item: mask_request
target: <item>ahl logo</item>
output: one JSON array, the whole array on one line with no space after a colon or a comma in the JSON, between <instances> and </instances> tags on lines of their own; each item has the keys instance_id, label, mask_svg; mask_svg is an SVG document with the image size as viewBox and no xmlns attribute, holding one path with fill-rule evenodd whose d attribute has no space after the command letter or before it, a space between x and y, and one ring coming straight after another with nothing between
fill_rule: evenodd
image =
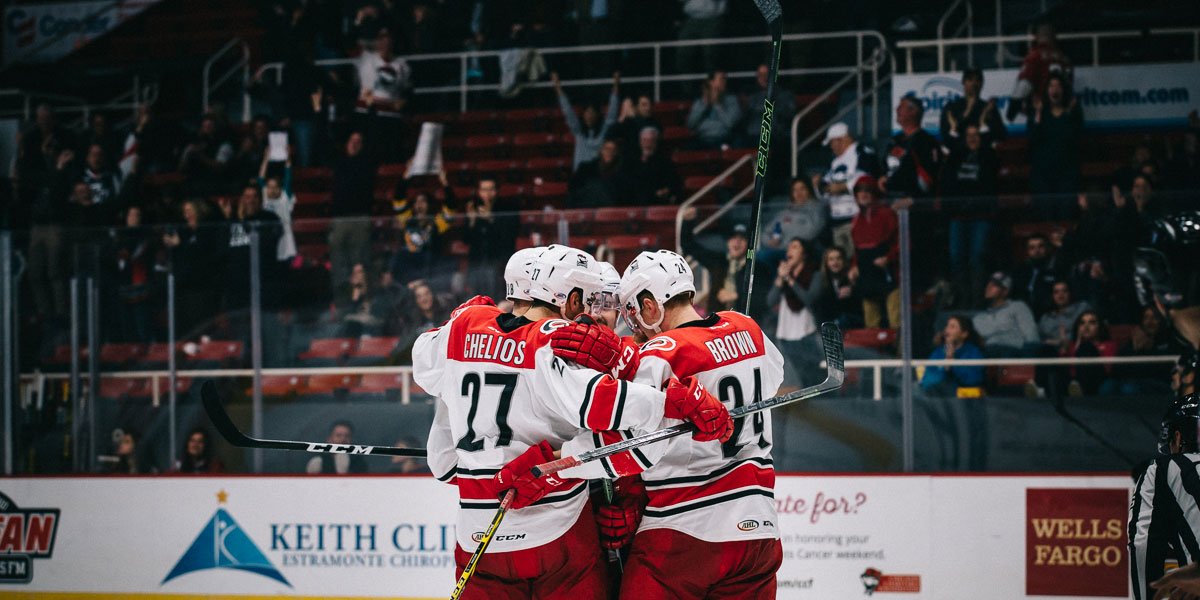
<instances>
[{"instance_id":1,"label":"ahl logo","mask_svg":"<svg viewBox=\"0 0 1200 600\"><path fill-rule=\"evenodd\" d=\"M195 571L223 568L241 570L259 574L291 587L292 586L270 562L227 511L219 507L201 532L160 585L182 575ZM217 495L219 503L223 504L229 495L222 489Z\"/></svg>"},{"instance_id":2,"label":"ahl logo","mask_svg":"<svg viewBox=\"0 0 1200 600\"><path fill-rule=\"evenodd\" d=\"M29 583L32 579L33 558L51 558L60 514L60 509L42 508L21 509L9 498L0 492L0 583Z\"/></svg>"},{"instance_id":3,"label":"ahl logo","mask_svg":"<svg viewBox=\"0 0 1200 600\"><path fill-rule=\"evenodd\" d=\"M485 532L474 532L471 536L472 541L477 543L481 543L486 535Z\"/></svg>"},{"instance_id":4,"label":"ahl logo","mask_svg":"<svg viewBox=\"0 0 1200 600\"><path fill-rule=\"evenodd\" d=\"M865 594L869 596L876 592L920 593L920 575L892 575L884 574L877 568L867 568L860 577L865 589Z\"/></svg>"},{"instance_id":5,"label":"ahl logo","mask_svg":"<svg viewBox=\"0 0 1200 600\"><path fill-rule=\"evenodd\" d=\"M737 524L737 528L742 531L751 531L757 529L759 526L759 522L751 519L746 519Z\"/></svg>"}]
</instances>

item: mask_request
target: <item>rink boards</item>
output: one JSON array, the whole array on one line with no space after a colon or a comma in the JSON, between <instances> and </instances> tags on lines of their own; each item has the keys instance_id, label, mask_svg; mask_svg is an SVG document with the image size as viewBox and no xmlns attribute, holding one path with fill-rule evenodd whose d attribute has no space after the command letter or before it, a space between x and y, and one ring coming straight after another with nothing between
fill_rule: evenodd
<instances>
[{"instance_id":1,"label":"rink boards","mask_svg":"<svg viewBox=\"0 0 1200 600\"><path fill-rule=\"evenodd\" d=\"M0 478L0 598L322 598L445 598L453 587L455 488L424 477L227 476L206 477ZM779 573L779 598L863 598L869 588L880 598L1130 598L1125 524L1132 486L1127 475L823 475L778 476L776 494L785 558Z\"/></svg>"}]
</instances>

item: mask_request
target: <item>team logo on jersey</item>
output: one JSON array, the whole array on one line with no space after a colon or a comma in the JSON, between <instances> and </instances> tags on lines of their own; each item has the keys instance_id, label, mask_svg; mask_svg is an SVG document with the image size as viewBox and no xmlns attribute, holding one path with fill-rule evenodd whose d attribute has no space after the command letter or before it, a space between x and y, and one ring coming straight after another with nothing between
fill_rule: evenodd
<instances>
[{"instance_id":1,"label":"team logo on jersey","mask_svg":"<svg viewBox=\"0 0 1200 600\"><path fill-rule=\"evenodd\" d=\"M485 532L474 532L471 536L471 540L477 543L481 543L486 535Z\"/></svg>"},{"instance_id":2,"label":"team logo on jersey","mask_svg":"<svg viewBox=\"0 0 1200 600\"><path fill-rule=\"evenodd\" d=\"M642 351L658 350L659 351L669 351L675 349L677 345L673 338L665 336L661 336L650 340L641 346Z\"/></svg>"},{"instance_id":3,"label":"team logo on jersey","mask_svg":"<svg viewBox=\"0 0 1200 600\"><path fill-rule=\"evenodd\" d=\"M759 527L759 522L755 520L748 519L742 521L737 524L737 528L742 531L753 531Z\"/></svg>"},{"instance_id":4,"label":"team logo on jersey","mask_svg":"<svg viewBox=\"0 0 1200 600\"><path fill-rule=\"evenodd\" d=\"M562 319L550 319L541 324L540 331L545 334L549 334L558 329L570 325L570 322Z\"/></svg>"},{"instance_id":5,"label":"team logo on jersey","mask_svg":"<svg viewBox=\"0 0 1200 600\"><path fill-rule=\"evenodd\" d=\"M587 258L582 255L577 255L577 266L584 268L587 268L588 264Z\"/></svg>"},{"instance_id":6,"label":"team logo on jersey","mask_svg":"<svg viewBox=\"0 0 1200 600\"><path fill-rule=\"evenodd\" d=\"M29 583L32 579L33 559L51 558L59 519L60 510L55 508L31 508L21 509L8 497L0 492L0 583Z\"/></svg>"},{"instance_id":7,"label":"team logo on jersey","mask_svg":"<svg viewBox=\"0 0 1200 600\"><path fill-rule=\"evenodd\" d=\"M241 527L225 509L219 507L188 549L162 582L164 584L177 577L191 572L212 569L232 569L252 572L277 581L291 588L291 585L258 548ZM224 503L228 495L222 489L217 495L220 503Z\"/></svg>"}]
</instances>

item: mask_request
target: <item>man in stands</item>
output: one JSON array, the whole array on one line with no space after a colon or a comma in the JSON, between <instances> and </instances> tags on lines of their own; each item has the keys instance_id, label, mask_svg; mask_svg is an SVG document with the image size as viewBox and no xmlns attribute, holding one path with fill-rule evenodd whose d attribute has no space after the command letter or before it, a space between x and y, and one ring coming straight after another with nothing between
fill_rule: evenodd
<instances>
[{"instance_id":1,"label":"man in stands","mask_svg":"<svg viewBox=\"0 0 1200 600\"><path fill-rule=\"evenodd\" d=\"M747 266L746 251L748 247L748 230L744 224L736 224L725 238L725 252L711 249L697 241L693 232L695 225L695 208L690 206L685 213L680 244L685 254L695 259L709 271L711 278L711 286L704 307L710 312L740 309L743 304L742 299L747 292L745 270ZM751 317L765 315L766 306L765 299L774 279L767 266L761 261L754 261L755 275L755 288L751 296L751 305L748 310Z\"/></svg>"},{"instance_id":2,"label":"man in stands","mask_svg":"<svg viewBox=\"0 0 1200 600\"><path fill-rule=\"evenodd\" d=\"M664 126L653 116L653 99L648 95L642 94L636 97L636 101L627 98L622 104L616 133L621 142L623 154L630 156L635 156L640 145L642 131L648 126L658 130L661 135Z\"/></svg>"},{"instance_id":3,"label":"man in stands","mask_svg":"<svg viewBox=\"0 0 1200 600\"><path fill-rule=\"evenodd\" d=\"M745 91L744 116L737 146L742 147L755 148L759 146L764 105L768 83L769 69L768 64L760 64L756 70L754 80ZM791 124L797 109L794 94L785 86L777 85L773 99L773 122L782 125L773 129L770 137L773 147L787 149L790 141Z\"/></svg>"},{"instance_id":4,"label":"man in stands","mask_svg":"<svg viewBox=\"0 0 1200 600\"><path fill-rule=\"evenodd\" d=\"M1026 247L1027 257L1013 270L1013 281L1014 285L1012 297L1026 302L1034 313L1035 317L1039 317L1051 308L1054 283L1066 275L1059 262L1058 257L1045 235L1034 233L1027 238Z\"/></svg>"},{"instance_id":5,"label":"man in stands","mask_svg":"<svg viewBox=\"0 0 1200 600\"><path fill-rule=\"evenodd\" d=\"M712 71L703 86L701 96L693 103L685 124L696 135L695 144L698 148L709 149L718 149L729 145L732 141L734 130L742 115L741 107L734 95L727 92L727 77L725 71Z\"/></svg>"},{"instance_id":6,"label":"man in stands","mask_svg":"<svg viewBox=\"0 0 1200 600\"><path fill-rule=\"evenodd\" d=\"M502 287L500 277L504 260L514 252L516 234L519 229L519 221L514 213L507 209L498 207L499 191L497 179L486 176L479 179L474 197L466 202L467 227L464 238L470 245L468 260L469 268L468 279L474 293L499 298Z\"/></svg>"},{"instance_id":7,"label":"man in stands","mask_svg":"<svg viewBox=\"0 0 1200 600\"><path fill-rule=\"evenodd\" d=\"M975 125L985 144L989 146L1007 138L1007 130L997 108L996 97L983 102L981 94L984 81L982 69L969 68L964 71L962 78L963 96L952 101L941 111L940 132L942 142L948 153L963 145L967 126Z\"/></svg>"},{"instance_id":8,"label":"man in stands","mask_svg":"<svg viewBox=\"0 0 1200 600\"><path fill-rule=\"evenodd\" d=\"M910 94L901 98L896 110L896 118L901 130L889 142L885 158L886 164L885 175L880 178L880 185L889 196L914 198L927 197L933 194L940 165L940 151L932 135L922 129L923 107L919 99Z\"/></svg>"},{"instance_id":9,"label":"man in stands","mask_svg":"<svg viewBox=\"0 0 1200 600\"><path fill-rule=\"evenodd\" d=\"M368 471L365 458L361 455L339 454L320 454L311 458L306 465L306 472L310 474L327 473L345 474L350 473L364 473ZM349 421L339 420L332 424L327 443L348 445L353 443L353 426Z\"/></svg>"},{"instance_id":10,"label":"man in stands","mask_svg":"<svg viewBox=\"0 0 1200 600\"><path fill-rule=\"evenodd\" d=\"M629 204L639 206L676 203L680 185L679 177L670 158L659 151L660 130L648 125L640 132L639 139L638 153L623 161L622 167L627 171L627 180L631 186L632 200Z\"/></svg>"},{"instance_id":11,"label":"man in stands","mask_svg":"<svg viewBox=\"0 0 1200 600\"><path fill-rule=\"evenodd\" d=\"M833 244L848 251L849 257L854 257L854 247L850 231L853 218L860 211L851 184L861 175L879 176L879 164L874 149L867 145L859 144L850 133L847 124L839 122L828 127L823 144L829 147L834 155L829 168L824 174L812 176L813 190L828 204L830 216L829 225L832 231Z\"/></svg>"},{"instance_id":12,"label":"man in stands","mask_svg":"<svg viewBox=\"0 0 1200 600\"><path fill-rule=\"evenodd\" d=\"M989 357L1000 357L1030 356L1036 352L1039 339L1038 332L1031 309L1022 300L1009 300L1012 283L1012 277L1002 272L995 272L985 287L985 298L989 307L973 317L972 323L984 342L984 352Z\"/></svg>"},{"instance_id":13,"label":"man in stands","mask_svg":"<svg viewBox=\"0 0 1200 600\"><path fill-rule=\"evenodd\" d=\"M398 162L406 149L403 145L403 109L406 103L406 95L410 87L410 70L405 60L395 55L393 49L394 43L389 29L383 28L378 31L373 51L364 51L357 60L356 65L360 88L356 110L362 121L362 126L372 131L382 141L374 148L380 153L376 158L381 162Z\"/></svg>"}]
</instances>

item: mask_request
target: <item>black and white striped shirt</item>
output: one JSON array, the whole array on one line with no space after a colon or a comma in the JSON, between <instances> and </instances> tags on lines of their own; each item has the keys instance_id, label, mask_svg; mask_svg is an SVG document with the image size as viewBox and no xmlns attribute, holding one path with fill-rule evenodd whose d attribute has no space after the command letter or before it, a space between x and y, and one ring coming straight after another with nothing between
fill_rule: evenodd
<instances>
[{"instance_id":1,"label":"black and white striped shirt","mask_svg":"<svg viewBox=\"0 0 1200 600\"><path fill-rule=\"evenodd\" d=\"M1162 576L1167 562L1183 565L1200 560L1200 453L1185 453L1157 457L1138 478L1131 504L1128 530L1131 574L1135 600L1154 598L1154 592L1148 585Z\"/></svg>"}]
</instances>

